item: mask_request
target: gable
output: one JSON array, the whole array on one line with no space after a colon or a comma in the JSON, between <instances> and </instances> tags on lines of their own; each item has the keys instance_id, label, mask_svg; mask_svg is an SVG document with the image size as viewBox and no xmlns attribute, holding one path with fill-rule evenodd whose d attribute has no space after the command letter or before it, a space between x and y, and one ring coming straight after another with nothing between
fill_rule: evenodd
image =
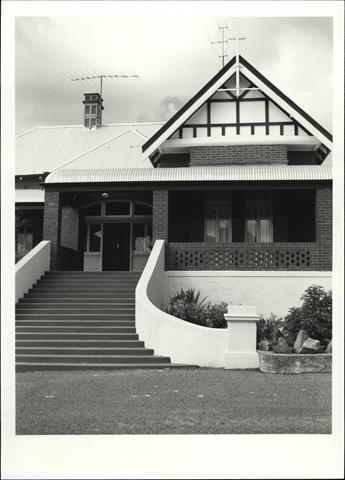
<instances>
[{"instance_id":1,"label":"gable","mask_svg":"<svg viewBox=\"0 0 345 480\"><path fill-rule=\"evenodd\" d=\"M216 144L232 144L237 142L260 143L285 143L298 147L317 148L321 143L330 150L332 143L332 135L328 132L247 62L243 57L239 56L237 63L235 57L202 88L195 96L143 145L143 153L145 157L155 155L158 150L172 153L171 147L189 147L193 145Z\"/></svg>"},{"instance_id":2,"label":"gable","mask_svg":"<svg viewBox=\"0 0 345 480\"><path fill-rule=\"evenodd\" d=\"M312 137L310 131L305 128L267 95L259 90L245 90L249 88L258 88L254 83L249 81L244 75L240 74L239 81L240 94L238 98L235 94L236 82L234 73L202 106L171 135L167 140L194 138L209 138L249 136L255 138L264 136L268 139L275 137Z\"/></svg>"}]
</instances>

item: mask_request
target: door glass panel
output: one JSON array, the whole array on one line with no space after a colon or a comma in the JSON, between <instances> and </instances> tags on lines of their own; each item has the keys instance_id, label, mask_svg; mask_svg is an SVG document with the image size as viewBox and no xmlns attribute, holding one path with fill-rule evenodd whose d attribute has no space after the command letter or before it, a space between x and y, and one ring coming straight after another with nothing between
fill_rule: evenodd
<instances>
[{"instance_id":1,"label":"door glass panel","mask_svg":"<svg viewBox=\"0 0 345 480\"><path fill-rule=\"evenodd\" d=\"M89 247L89 251L92 252L100 252L101 240L102 233L101 232L101 225L97 224L94 224L90 225L90 232Z\"/></svg>"},{"instance_id":2,"label":"door glass panel","mask_svg":"<svg viewBox=\"0 0 345 480\"><path fill-rule=\"evenodd\" d=\"M107 203L106 204L106 215L129 215L130 213L130 203L128 202L109 202Z\"/></svg>"},{"instance_id":3,"label":"door glass panel","mask_svg":"<svg viewBox=\"0 0 345 480\"><path fill-rule=\"evenodd\" d=\"M152 208L151 206L143 205L145 204L136 203L134 209L134 214L137 215L152 215Z\"/></svg>"},{"instance_id":4,"label":"door glass panel","mask_svg":"<svg viewBox=\"0 0 345 480\"><path fill-rule=\"evenodd\" d=\"M145 254L150 253L151 249L152 225L148 224L133 224L133 252L136 254Z\"/></svg>"}]
</instances>

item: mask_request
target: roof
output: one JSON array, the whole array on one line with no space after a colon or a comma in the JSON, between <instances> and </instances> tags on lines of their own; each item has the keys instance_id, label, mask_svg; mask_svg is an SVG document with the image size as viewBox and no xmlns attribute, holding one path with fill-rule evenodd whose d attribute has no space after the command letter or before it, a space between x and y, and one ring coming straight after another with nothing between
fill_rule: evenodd
<instances>
[{"instance_id":1,"label":"roof","mask_svg":"<svg viewBox=\"0 0 345 480\"><path fill-rule=\"evenodd\" d=\"M44 201L44 190L40 189L16 189L15 192L15 202L18 203L43 203Z\"/></svg>"},{"instance_id":2,"label":"roof","mask_svg":"<svg viewBox=\"0 0 345 480\"><path fill-rule=\"evenodd\" d=\"M152 166L143 164L141 153L141 146L163 123L132 123L130 124L116 124L104 125L96 129L86 129L82 125L62 126L36 127L16 137L16 175L42 174L44 172L50 172L68 163L70 167L76 161L74 168L116 168L133 167L138 168ZM126 150L126 162L124 156Z\"/></svg>"},{"instance_id":3,"label":"roof","mask_svg":"<svg viewBox=\"0 0 345 480\"><path fill-rule=\"evenodd\" d=\"M121 183L189 182L200 181L206 182L271 181L307 181L332 180L332 169L329 167L310 165L306 166L266 165L233 166L216 166L168 168L145 169L145 168L126 169L68 170L61 169L54 172L46 177L45 184L80 184L113 182Z\"/></svg>"},{"instance_id":4,"label":"roof","mask_svg":"<svg viewBox=\"0 0 345 480\"><path fill-rule=\"evenodd\" d=\"M149 156L183 124L187 120L220 88L235 74L237 67L236 57L233 57L223 68L182 107L179 111L144 143L142 150L145 157ZM330 149L332 142L332 135L315 120L294 102L276 87L257 70L246 60L241 56L239 56L239 64L241 71L246 77L250 81L293 118L307 129Z\"/></svg>"}]
</instances>

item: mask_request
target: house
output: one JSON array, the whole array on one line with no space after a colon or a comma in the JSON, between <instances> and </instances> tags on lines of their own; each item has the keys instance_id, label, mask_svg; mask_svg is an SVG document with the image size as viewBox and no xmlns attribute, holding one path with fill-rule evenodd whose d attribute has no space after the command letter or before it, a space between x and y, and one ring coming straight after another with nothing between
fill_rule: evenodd
<instances>
[{"instance_id":1,"label":"house","mask_svg":"<svg viewBox=\"0 0 345 480\"><path fill-rule=\"evenodd\" d=\"M330 287L332 266L332 135L240 55L231 60L165 124L143 124L103 126L101 122L102 98L97 94L86 94L84 102L84 125L76 127L51 127L36 129L18 138L23 158L17 184L25 179L28 186L25 193L18 189L18 207L26 204L32 222L43 223L42 238L51 242L51 270L95 272L105 271L142 272L156 240L165 240L165 301L180 287L192 287L206 291L210 300L256 305L260 314L283 314L297 301L306 287L313 283ZM30 187L31 177L43 185L44 193ZM28 229L21 232L29 249L36 239L28 240ZM33 205L44 214L35 219Z\"/></svg>"}]
</instances>

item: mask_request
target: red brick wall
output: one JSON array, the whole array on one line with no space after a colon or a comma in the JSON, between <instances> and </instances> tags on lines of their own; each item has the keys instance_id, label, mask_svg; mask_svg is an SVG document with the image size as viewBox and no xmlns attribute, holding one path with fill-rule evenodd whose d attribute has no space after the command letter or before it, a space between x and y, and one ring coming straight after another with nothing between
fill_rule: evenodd
<instances>
[{"instance_id":1,"label":"red brick wall","mask_svg":"<svg viewBox=\"0 0 345 480\"><path fill-rule=\"evenodd\" d=\"M79 222L79 214L78 210L67 206L62 207L61 222L61 246L77 251L78 249L78 244Z\"/></svg>"},{"instance_id":2,"label":"red brick wall","mask_svg":"<svg viewBox=\"0 0 345 480\"><path fill-rule=\"evenodd\" d=\"M332 270L332 188L330 187L321 187L317 189L316 194L316 238L318 250L319 266L319 270Z\"/></svg>"},{"instance_id":3,"label":"red brick wall","mask_svg":"<svg viewBox=\"0 0 345 480\"><path fill-rule=\"evenodd\" d=\"M203 165L222 165L239 164L243 165L248 164L287 164L287 145L234 145L230 146L212 146L194 147L190 149L190 166Z\"/></svg>"},{"instance_id":4,"label":"red brick wall","mask_svg":"<svg viewBox=\"0 0 345 480\"><path fill-rule=\"evenodd\" d=\"M153 190L153 216L152 220L153 224L153 241L158 239L163 240L168 240L168 190Z\"/></svg>"},{"instance_id":5,"label":"red brick wall","mask_svg":"<svg viewBox=\"0 0 345 480\"><path fill-rule=\"evenodd\" d=\"M59 255L61 231L61 194L58 192L46 191L45 194L44 213L43 228L43 240L49 240L51 243L51 269L55 271L58 267L59 261Z\"/></svg>"}]
</instances>

